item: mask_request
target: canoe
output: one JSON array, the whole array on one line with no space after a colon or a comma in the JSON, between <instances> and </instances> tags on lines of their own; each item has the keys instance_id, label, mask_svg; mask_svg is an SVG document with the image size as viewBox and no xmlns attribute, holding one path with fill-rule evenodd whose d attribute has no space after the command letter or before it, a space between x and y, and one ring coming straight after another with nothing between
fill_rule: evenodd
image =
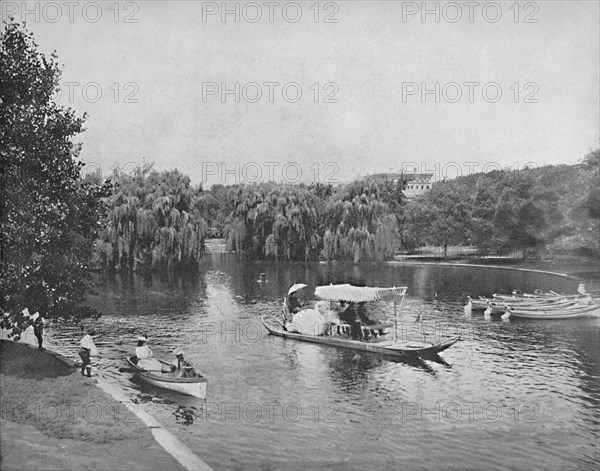
<instances>
[{"instance_id":1,"label":"canoe","mask_svg":"<svg viewBox=\"0 0 600 471\"><path fill-rule=\"evenodd\" d=\"M504 313L506 305L517 308L529 310L563 308L561 307L587 305L593 300L588 296L560 296L558 297L532 298L504 298L506 299L494 298L490 299L481 297L477 299L468 298L471 309L478 310L485 310L488 306L492 309L492 314L500 313Z\"/></svg>"},{"instance_id":2,"label":"canoe","mask_svg":"<svg viewBox=\"0 0 600 471\"><path fill-rule=\"evenodd\" d=\"M541 295L540 294L527 296L523 295L518 296L512 295L492 294L493 298L489 301L512 303L541 303L558 301L563 300L577 300L589 298L589 296L579 294L571 295L563 295L553 292L552 292ZM484 297L479 299L485 299Z\"/></svg>"},{"instance_id":3,"label":"canoe","mask_svg":"<svg viewBox=\"0 0 600 471\"><path fill-rule=\"evenodd\" d=\"M137 367L137 356L131 356L126 359L135 371L135 375L151 385L189 395L202 399L206 399L207 391L207 379L194 371L194 376L190 377L175 377L172 373L168 373L155 371L150 371ZM171 364L160 360L158 360L166 369L170 369Z\"/></svg>"},{"instance_id":4,"label":"canoe","mask_svg":"<svg viewBox=\"0 0 600 471\"><path fill-rule=\"evenodd\" d=\"M516 308L509 308L511 317L525 318L530 319L564 319L590 317L600 317L600 305L585 305L587 306L567 307L560 309L542 309L528 310Z\"/></svg>"},{"instance_id":5,"label":"canoe","mask_svg":"<svg viewBox=\"0 0 600 471\"><path fill-rule=\"evenodd\" d=\"M416 356L436 354L450 347L460 340L460 337L454 337L442 342L434 343L414 341L404 342L395 342L391 340L385 340L368 342L341 337L326 335L319 336L315 335L308 335L295 332L289 332L283 328L280 320L272 316L263 316L262 319L263 324L269 333L276 336L302 341L380 354L386 356L395 357ZM276 322L269 322L266 318L271 318Z\"/></svg>"},{"instance_id":6,"label":"canoe","mask_svg":"<svg viewBox=\"0 0 600 471\"><path fill-rule=\"evenodd\" d=\"M472 299L469 295L468 298L468 302L473 310L485 310L487 307L488 302L492 301L491 300L486 298L480 297L476 299Z\"/></svg>"},{"instance_id":7,"label":"canoe","mask_svg":"<svg viewBox=\"0 0 600 471\"><path fill-rule=\"evenodd\" d=\"M575 301L569 300L563 300L549 303L536 303L532 304L524 303L512 303L508 302L496 303L490 303L493 309L499 310L503 313L506 306L513 307L518 309L529 310L546 310L561 309L573 307L579 307L584 305Z\"/></svg>"},{"instance_id":8,"label":"canoe","mask_svg":"<svg viewBox=\"0 0 600 471\"><path fill-rule=\"evenodd\" d=\"M468 302L473 310L484 310L490 307L493 314L498 313L503 313L506 305L513 306L532 306L567 303L571 303L573 301L563 300L547 300L534 302L522 300L500 300L496 298L485 298L481 297L477 299L472 299L469 295Z\"/></svg>"}]
</instances>

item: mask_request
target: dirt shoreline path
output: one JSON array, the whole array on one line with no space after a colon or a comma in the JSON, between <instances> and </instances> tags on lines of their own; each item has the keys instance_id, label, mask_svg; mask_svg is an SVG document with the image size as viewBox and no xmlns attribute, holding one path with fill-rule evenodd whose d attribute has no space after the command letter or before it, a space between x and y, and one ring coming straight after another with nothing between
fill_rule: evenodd
<instances>
[{"instance_id":1,"label":"dirt shoreline path","mask_svg":"<svg viewBox=\"0 0 600 471\"><path fill-rule=\"evenodd\" d=\"M212 471L212 469L177 438L166 429L151 415L140 406L138 405L134 413L150 430L156 441L183 466L190 471ZM124 404L130 403L129 399L123 393L120 389L99 375L97 386L111 396L117 401Z\"/></svg>"}]
</instances>

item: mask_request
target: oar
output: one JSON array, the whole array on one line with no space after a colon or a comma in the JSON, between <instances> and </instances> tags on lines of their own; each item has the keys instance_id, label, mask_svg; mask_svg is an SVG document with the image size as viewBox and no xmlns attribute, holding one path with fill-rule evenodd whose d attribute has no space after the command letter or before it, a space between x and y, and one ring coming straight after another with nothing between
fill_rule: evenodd
<instances>
[{"instance_id":1,"label":"oar","mask_svg":"<svg viewBox=\"0 0 600 471\"><path fill-rule=\"evenodd\" d=\"M124 373L134 373L139 371L141 371L136 368L128 368L122 367L124 368L119 368L118 371Z\"/></svg>"},{"instance_id":2,"label":"oar","mask_svg":"<svg viewBox=\"0 0 600 471\"><path fill-rule=\"evenodd\" d=\"M98 346L105 346L118 345L122 345L123 343L123 341L105 341L103 342L95 342L95 345Z\"/></svg>"}]
</instances>

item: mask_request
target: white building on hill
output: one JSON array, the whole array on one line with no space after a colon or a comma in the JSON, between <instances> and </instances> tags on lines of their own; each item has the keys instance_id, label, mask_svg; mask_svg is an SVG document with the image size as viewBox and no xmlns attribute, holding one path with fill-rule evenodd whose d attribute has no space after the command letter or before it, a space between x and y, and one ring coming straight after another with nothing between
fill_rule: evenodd
<instances>
[{"instance_id":1,"label":"white building on hill","mask_svg":"<svg viewBox=\"0 0 600 471\"><path fill-rule=\"evenodd\" d=\"M432 188L434 184L433 180L434 174L432 173L410 173L406 174L398 173L381 173L379 174L370 175L366 178L376 180L390 180L395 183L399 181L400 179L405 178L407 181L404 193L406 197L413 197L418 196L427 192Z\"/></svg>"}]
</instances>

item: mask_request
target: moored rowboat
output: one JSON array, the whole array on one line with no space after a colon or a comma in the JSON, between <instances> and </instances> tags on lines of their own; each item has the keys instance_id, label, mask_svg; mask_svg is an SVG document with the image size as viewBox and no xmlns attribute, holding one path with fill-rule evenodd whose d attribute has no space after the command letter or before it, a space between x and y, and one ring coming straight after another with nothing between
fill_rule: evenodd
<instances>
[{"instance_id":1,"label":"moored rowboat","mask_svg":"<svg viewBox=\"0 0 600 471\"><path fill-rule=\"evenodd\" d=\"M201 399L206 399L207 391L207 379L194 371L194 376L186 377L176 377L171 372L148 371L137 366L137 356L132 356L127 358L128 363L132 366L137 376L149 384L162 388L197 397ZM158 360L166 371L170 371L172 364Z\"/></svg>"},{"instance_id":2,"label":"moored rowboat","mask_svg":"<svg viewBox=\"0 0 600 471\"><path fill-rule=\"evenodd\" d=\"M585 306L566 307L555 309L541 309L529 310L511 307L509 308L511 316L515 317L533 319L563 319L589 317L600 317L600 305L589 305Z\"/></svg>"},{"instance_id":3,"label":"moored rowboat","mask_svg":"<svg viewBox=\"0 0 600 471\"><path fill-rule=\"evenodd\" d=\"M467 306L474 310L481 309L490 309L492 313L504 313L506 306L518 309L529 310L542 310L565 309L565 308L587 306L592 302L592 298L588 296L552 296L533 298L516 297L492 298L485 298L481 297L475 300L469 296Z\"/></svg>"}]
</instances>

